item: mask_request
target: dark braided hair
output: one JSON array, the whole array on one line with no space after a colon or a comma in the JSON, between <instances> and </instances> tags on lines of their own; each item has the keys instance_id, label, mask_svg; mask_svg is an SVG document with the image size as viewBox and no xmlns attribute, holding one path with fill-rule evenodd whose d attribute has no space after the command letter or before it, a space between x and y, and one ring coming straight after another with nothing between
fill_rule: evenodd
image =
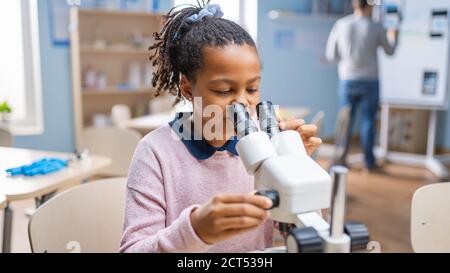
<instances>
[{"instance_id":1,"label":"dark braided hair","mask_svg":"<svg viewBox=\"0 0 450 273\"><path fill-rule=\"evenodd\" d=\"M166 21L161 31L153 34L156 41L149 49L155 53L150 58L156 69L152 82L152 86L156 88L156 97L165 92L169 92L177 97L176 102L177 103L183 100L180 88L181 75L186 76L190 81L195 82L195 74L201 68L203 60L202 49L207 46L216 47L224 47L231 44L246 45L256 48L255 42L245 29L230 20L214 17L206 17L197 22L189 22L188 18L193 15L199 13L210 0L198 2L198 6L190 5L183 9L177 10L178 7L172 8L166 16Z\"/></svg>"}]
</instances>

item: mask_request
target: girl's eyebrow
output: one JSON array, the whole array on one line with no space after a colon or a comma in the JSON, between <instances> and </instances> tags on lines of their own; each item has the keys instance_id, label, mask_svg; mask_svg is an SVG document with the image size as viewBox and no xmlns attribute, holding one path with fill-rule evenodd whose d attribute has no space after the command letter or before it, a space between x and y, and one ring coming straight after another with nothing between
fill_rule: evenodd
<instances>
[{"instance_id":1,"label":"girl's eyebrow","mask_svg":"<svg viewBox=\"0 0 450 273\"><path fill-rule=\"evenodd\" d=\"M252 83L258 80L261 80L263 78L260 76L258 76L254 78L249 80L248 82L247 80L247 84Z\"/></svg>"},{"instance_id":2,"label":"girl's eyebrow","mask_svg":"<svg viewBox=\"0 0 450 273\"><path fill-rule=\"evenodd\" d=\"M214 83L223 82L231 84L233 84L236 82L230 79L222 78L224 79L217 79L209 81L209 83ZM261 76L257 76L257 77L251 79L247 81L247 84L252 83L258 80L261 80Z\"/></svg>"},{"instance_id":3,"label":"girl's eyebrow","mask_svg":"<svg viewBox=\"0 0 450 273\"><path fill-rule=\"evenodd\" d=\"M222 78L224 79L217 79L209 81L209 83L215 83L224 82L226 83L233 84L236 82L230 79Z\"/></svg>"}]
</instances>

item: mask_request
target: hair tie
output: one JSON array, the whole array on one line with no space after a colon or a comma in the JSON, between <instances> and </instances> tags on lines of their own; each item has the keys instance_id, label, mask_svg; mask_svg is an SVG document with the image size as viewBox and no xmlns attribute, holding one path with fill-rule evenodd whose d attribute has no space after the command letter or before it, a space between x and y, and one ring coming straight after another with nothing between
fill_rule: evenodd
<instances>
[{"instance_id":1,"label":"hair tie","mask_svg":"<svg viewBox=\"0 0 450 273\"><path fill-rule=\"evenodd\" d=\"M221 9L220 5L216 4L208 4L201 10L200 10L198 14L194 14L187 18L187 21L190 23L198 22L202 20L204 18L222 18L224 14Z\"/></svg>"}]
</instances>

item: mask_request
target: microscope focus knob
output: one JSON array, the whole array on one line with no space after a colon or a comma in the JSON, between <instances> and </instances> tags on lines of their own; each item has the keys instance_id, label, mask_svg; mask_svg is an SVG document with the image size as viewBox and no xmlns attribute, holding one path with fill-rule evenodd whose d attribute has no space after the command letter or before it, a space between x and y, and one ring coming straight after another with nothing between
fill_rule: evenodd
<instances>
[{"instance_id":1,"label":"microscope focus knob","mask_svg":"<svg viewBox=\"0 0 450 273\"><path fill-rule=\"evenodd\" d=\"M277 191L259 191L255 194L257 195L266 197L272 201L273 205L269 210L279 207L280 203L280 199L279 194Z\"/></svg>"},{"instance_id":2,"label":"microscope focus knob","mask_svg":"<svg viewBox=\"0 0 450 273\"><path fill-rule=\"evenodd\" d=\"M367 228L364 224L357 222L347 222L344 226L344 230L347 235L351 238L351 251L357 250L361 250L366 249L368 244L370 240L370 237L369 232Z\"/></svg>"},{"instance_id":3,"label":"microscope focus knob","mask_svg":"<svg viewBox=\"0 0 450 273\"><path fill-rule=\"evenodd\" d=\"M287 251L289 253L323 253L323 248L322 239L318 233L314 228L311 227L301 228L302 229L297 228L292 230L286 239Z\"/></svg>"}]
</instances>

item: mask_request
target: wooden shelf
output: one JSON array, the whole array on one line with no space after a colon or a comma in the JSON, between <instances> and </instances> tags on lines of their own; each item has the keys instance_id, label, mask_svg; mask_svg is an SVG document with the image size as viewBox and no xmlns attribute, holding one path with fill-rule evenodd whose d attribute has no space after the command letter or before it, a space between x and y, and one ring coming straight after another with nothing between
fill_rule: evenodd
<instances>
[{"instance_id":1,"label":"wooden shelf","mask_svg":"<svg viewBox=\"0 0 450 273\"><path fill-rule=\"evenodd\" d=\"M151 53L148 49L144 48L123 47L116 47L98 48L91 46L82 46L80 50L81 55L82 54L138 54L136 55L143 54L151 54Z\"/></svg>"},{"instance_id":2,"label":"wooden shelf","mask_svg":"<svg viewBox=\"0 0 450 273\"><path fill-rule=\"evenodd\" d=\"M126 11L104 10L84 9L80 9L79 12L80 15L99 16L123 17L147 17L151 18L152 17L156 20L160 19L163 15L162 13L140 12Z\"/></svg>"},{"instance_id":3,"label":"wooden shelf","mask_svg":"<svg viewBox=\"0 0 450 273\"><path fill-rule=\"evenodd\" d=\"M116 87L121 83L127 83L130 65L134 63L139 64L144 72L147 64L151 64L149 58L152 53L148 48L134 47L133 39L137 34L150 43L152 34L161 29L163 20L162 14L146 12L132 12L101 10L95 10L71 8L71 22L79 27L70 33L71 39L71 49L74 115L75 122L75 139L77 148L82 148L82 137L84 129L92 123L97 113L110 114L113 106L119 104L128 106L132 112L145 114L148 108L149 103L153 98L156 91L152 88L139 88L127 90ZM83 85L85 72L90 69L93 71L105 73L108 85L105 89L91 88L84 88ZM98 47L93 43L98 40L106 41L108 46ZM150 79L142 79L142 86Z\"/></svg>"}]
</instances>

